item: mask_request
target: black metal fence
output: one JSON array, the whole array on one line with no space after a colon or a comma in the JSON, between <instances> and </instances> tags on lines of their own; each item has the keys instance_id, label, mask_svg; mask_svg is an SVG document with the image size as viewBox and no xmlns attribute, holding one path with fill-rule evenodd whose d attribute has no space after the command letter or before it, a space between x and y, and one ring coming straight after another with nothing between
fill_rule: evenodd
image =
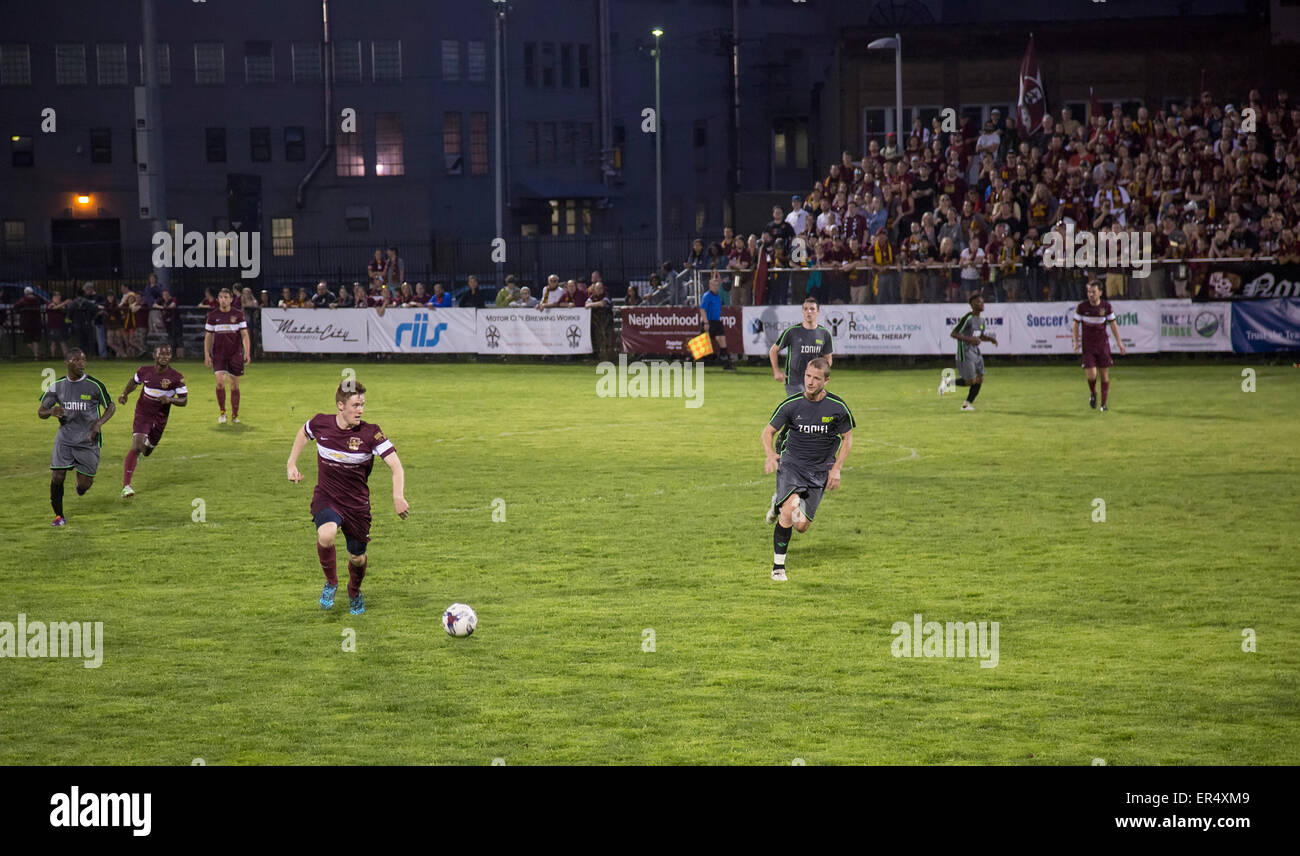
<instances>
[{"instance_id":1,"label":"black metal fence","mask_svg":"<svg viewBox=\"0 0 1300 856\"><path fill-rule=\"evenodd\" d=\"M294 242L291 249L275 245L264 232L257 277L242 277L239 267L186 267L176 263L167 270L171 289L181 304L197 304L207 288L231 287L235 282L257 293L265 289L277 298L282 288L314 290L315 283L323 278L332 289L355 282L367 283L367 268L375 250L395 246L403 263L405 282L424 283L430 292L435 281L452 290L463 286L471 273L485 286L497 285L494 238L373 239L363 242ZM666 260L655 259L655 236L579 235L505 238L501 276L514 275L522 285L534 287L553 273L562 279L587 278L593 270L600 270L608 288L620 297L629 281L646 279L665 260L679 267L686 256L693 236L664 237ZM79 294L84 282L95 282L97 292L121 292L124 285L140 287L154 269L152 246L129 246L113 243L0 249L0 282L30 284L51 293Z\"/></svg>"}]
</instances>

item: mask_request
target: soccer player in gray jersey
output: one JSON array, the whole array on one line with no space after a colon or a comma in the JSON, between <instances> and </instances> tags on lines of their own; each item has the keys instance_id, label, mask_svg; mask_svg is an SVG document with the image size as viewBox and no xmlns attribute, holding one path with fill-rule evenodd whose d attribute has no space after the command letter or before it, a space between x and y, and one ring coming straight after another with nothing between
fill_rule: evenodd
<instances>
[{"instance_id":1,"label":"soccer player in gray jersey","mask_svg":"<svg viewBox=\"0 0 1300 856\"><path fill-rule=\"evenodd\" d=\"M839 487L842 468L852 445L853 416L844 401L824 388L830 373L829 360L815 356L805 370L802 394L787 397L776 409L761 437L766 457L766 473L777 473L777 491L773 496L765 519L768 524L774 524L774 560L771 579L786 581L785 559L793 528L802 534L809 529L824 492ZM778 447L777 438L784 440Z\"/></svg>"},{"instance_id":2,"label":"soccer player in gray jersey","mask_svg":"<svg viewBox=\"0 0 1300 856\"><path fill-rule=\"evenodd\" d=\"M90 489L97 471L102 443L102 426L114 415L116 407L105 385L85 372L86 354L75 347L66 356L67 375L56 380L42 396L38 414L41 419L56 418L60 425L55 441L51 464L50 500L55 516L51 526L66 526L63 510L64 481L68 470L75 468L77 472L76 489L78 495L83 495Z\"/></svg>"},{"instance_id":3,"label":"soccer player in gray jersey","mask_svg":"<svg viewBox=\"0 0 1300 856\"><path fill-rule=\"evenodd\" d=\"M829 367L833 362L833 346L831 334L825 327L818 326L819 304L815 297L807 297L802 306L803 318L802 324L789 326L769 350L769 356L774 378L785 382L787 396L797 395L803 391L803 379L806 367L814 357L824 357ZM778 354L781 349L787 349L786 369L783 373L778 367Z\"/></svg>"},{"instance_id":4,"label":"soccer player in gray jersey","mask_svg":"<svg viewBox=\"0 0 1300 856\"><path fill-rule=\"evenodd\" d=\"M984 305L983 297L976 293L970 299L971 311L961 317L949 335L957 341L956 363L959 380L947 374L942 375L938 391L941 397L955 386L966 386L970 388L967 399L961 406L962 411L974 411L973 403L981 388L984 372L984 362L978 348L981 342L997 343L995 337L987 333L981 315Z\"/></svg>"}]
</instances>

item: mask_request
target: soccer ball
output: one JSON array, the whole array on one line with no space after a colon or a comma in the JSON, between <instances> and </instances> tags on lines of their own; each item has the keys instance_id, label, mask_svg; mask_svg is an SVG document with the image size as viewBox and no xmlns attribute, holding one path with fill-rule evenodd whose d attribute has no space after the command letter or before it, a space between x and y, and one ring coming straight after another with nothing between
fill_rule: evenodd
<instances>
[{"instance_id":1,"label":"soccer ball","mask_svg":"<svg viewBox=\"0 0 1300 856\"><path fill-rule=\"evenodd\" d=\"M477 624L477 616L475 612L470 606L460 603L454 603L444 611L442 618L443 627L448 634L454 637L467 637L473 633Z\"/></svg>"}]
</instances>

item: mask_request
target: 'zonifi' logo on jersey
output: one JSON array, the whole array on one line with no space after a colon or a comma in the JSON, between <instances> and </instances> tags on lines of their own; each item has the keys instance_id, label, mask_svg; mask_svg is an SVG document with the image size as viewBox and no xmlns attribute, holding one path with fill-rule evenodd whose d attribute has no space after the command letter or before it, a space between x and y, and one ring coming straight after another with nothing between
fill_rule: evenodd
<instances>
[{"instance_id":1,"label":"'zonifi' logo on jersey","mask_svg":"<svg viewBox=\"0 0 1300 856\"><path fill-rule=\"evenodd\" d=\"M348 440L348 448L353 451L359 450L361 446L361 442L359 438L355 437L350 437Z\"/></svg>"}]
</instances>

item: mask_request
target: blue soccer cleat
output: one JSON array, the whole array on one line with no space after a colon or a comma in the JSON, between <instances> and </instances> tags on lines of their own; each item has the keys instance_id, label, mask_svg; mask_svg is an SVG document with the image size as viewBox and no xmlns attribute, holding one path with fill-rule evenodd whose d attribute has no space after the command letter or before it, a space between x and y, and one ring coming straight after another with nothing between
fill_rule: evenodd
<instances>
[{"instance_id":1,"label":"blue soccer cleat","mask_svg":"<svg viewBox=\"0 0 1300 856\"><path fill-rule=\"evenodd\" d=\"M319 602L322 609L331 609L334 604L335 595L337 588L337 584L333 585L326 583L323 587Z\"/></svg>"},{"instance_id":2,"label":"blue soccer cleat","mask_svg":"<svg viewBox=\"0 0 1300 856\"><path fill-rule=\"evenodd\" d=\"M58 515L53 520L50 525L54 527L61 527L67 525L66 519L62 516Z\"/></svg>"},{"instance_id":3,"label":"blue soccer cleat","mask_svg":"<svg viewBox=\"0 0 1300 856\"><path fill-rule=\"evenodd\" d=\"M365 608L364 599L362 595L358 593L358 597L350 599L350 613L354 615L365 613Z\"/></svg>"}]
</instances>

